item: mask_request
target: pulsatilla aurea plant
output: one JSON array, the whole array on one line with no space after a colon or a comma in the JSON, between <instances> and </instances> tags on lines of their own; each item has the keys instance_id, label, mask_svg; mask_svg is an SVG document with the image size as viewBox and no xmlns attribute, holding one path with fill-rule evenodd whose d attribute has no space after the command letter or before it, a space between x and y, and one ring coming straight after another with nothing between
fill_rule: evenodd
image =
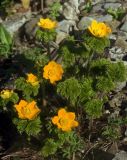
<instances>
[{"instance_id":1,"label":"pulsatilla aurea plant","mask_svg":"<svg viewBox=\"0 0 127 160\"><path fill-rule=\"evenodd\" d=\"M36 33L36 38L40 41L44 43L46 48L47 48L47 49L50 54L50 42L55 40L56 34L56 30L55 30L57 26L57 22L53 20L52 20L49 18L40 18L40 21L38 23L39 28Z\"/></svg>"},{"instance_id":2,"label":"pulsatilla aurea plant","mask_svg":"<svg viewBox=\"0 0 127 160\"><path fill-rule=\"evenodd\" d=\"M82 30L82 36L78 36L80 39L75 36L69 37L62 43L57 51L57 56L54 61L50 56L49 58L47 50L47 54L42 54L42 50L30 50L30 54L25 52L23 53L26 60L31 63L29 68L25 68L26 73L22 72L22 76L20 75L14 82L14 90L2 90L0 94L0 103L4 110L12 115L13 122L17 128L17 130L22 136L27 135L30 143L32 137L36 138L39 142L40 152L41 155L50 159L57 159L62 156L63 158L70 159L75 156L80 155L85 143L84 143L83 139L87 139L92 131L90 125L95 121L99 120L99 118L103 117L105 103L108 101L108 96L115 88L118 82L123 82L126 78L126 68L122 62L113 62L105 56L105 49L111 45L108 37L111 32L111 28L104 23L93 20L86 30ZM52 32L56 34L55 29L58 23L47 18L48 19L40 19L37 25L39 25L41 34L46 45L50 41L56 40L54 36L52 36ZM88 122L87 128L84 128L84 121ZM103 134L108 136L107 130ZM81 134L84 133L86 129L88 134ZM86 137L82 136L86 135Z\"/></svg>"}]
</instances>

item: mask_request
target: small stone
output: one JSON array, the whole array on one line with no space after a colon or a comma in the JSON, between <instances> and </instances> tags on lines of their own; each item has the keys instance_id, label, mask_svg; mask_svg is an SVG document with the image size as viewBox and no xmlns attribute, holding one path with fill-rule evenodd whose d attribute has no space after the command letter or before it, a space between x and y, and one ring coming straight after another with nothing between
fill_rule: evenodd
<instances>
[{"instance_id":1,"label":"small stone","mask_svg":"<svg viewBox=\"0 0 127 160\"><path fill-rule=\"evenodd\" d=\"M72 6L68 3L64 3L63 7L62 11L63 9L62 13L64 17L68 20L78 20L78 18L75 8L72 7L74 6Z\"/></svg>"},{"instance_id":2,"label":"small stone","mask_svg":"<svg viewBox=\"0 0 127 160\"><path fill-rule=\"evenodd\" d=\"M127 44L126 40L119 36L116 41L115 43L115 47L116 46L122 49L123 52L127 52Z\"/></svg>"},{"instance_id":3,"label":"small stone","mask_svg":"<svg viewBox=\"0 0 127 160\"><path fill-rule=\"evenodd\" d=\"M113 16L108 14L107 15L103 15L102 17L102 15L95 17L97 21L104 22L111 22L113 20Z\"/></svg>"},{"instance_id":4,"label":"small stone","mask_svg":"<svg viewBox=\"0 0 127 160\"><path fill-rule=\"evenodd\" d=\"M117 9L121 7L121 3L105 3L104 8L106 9L110 8L115 9Z\"/></svg>"},{"instance_id":5,"label":"small stone","mask_svg":"<svg viewBox=\"0 0 127 160\"><path fill-rule=\"evenodd\" d=\"M120 29L122 31L127 32L127 22L126 20Z\"/></svg>"},{"instance_id":6,"label":"small stone","mask_svg":"<svg viewBox=\"0 0 127 160\"><path fill-rule=\"evenodd\" d=\"M57 34L56 39L56 43L59 44L66 38L67 38L68 34L64 32L58 31Z\"/></svg>"},{"instance_id":7,"label":"small stone","mask_svg":"<svg viewBox=\"0 0 127 160\"><path fill-rule=\"evenodd\" d=\"M20 28L21 27L29 20L30 20L31 16L31 12L29 10L26 14L25 12L25 16L24 14L20 15L21 14L18 15L17 13L17 17L14 17L13 19L5 21L2 23L4 27L5 27L12 37L14 36L14 35Z\"/></svg>"},{"instance_id":8,"label":"small stone","mask_svg":"<svg viewBox=\"0 0 127 160\"><path fill-rule=\"evenodd\" d=\"M94 5L91 11L93 13L98 13L106 11L103 9L103 4L101 3Z\"/></svg>"},{"instance_id":9,"label":"small stone","mask_svg":"<svg viewBox=\"0 0 127 160\"><path fill-rule=\"evenodd\" d=\"M84 30L88 28L88 27L91 23L93 19L92 17L85 17L81 18L81 19L78 24L78 29L80 30Z\"/></svg>"},{"instance_id":10,"label":"small stone","mask_svg":"<svg viewBox=\"0 0 127 160\"><path fill-rule=\"evenodd\" d=\"M112 33L117 32L117 28L119 27L120 23L120 22L114 19L115 20L113 20L107 24L111 25L110 26L112 30Z\"/></svg>"},{"instance_id":11,"label":"small stone","mask_svg":"<svg viewBox=\"0 0 127 160\"><path fill-rule=\"evenodd\" d=\"M109 37L110 40L116 40L117 39L116 36L117 35L111 34Z\"/></svg>"},{"instance_id":12,"label":"small stone","mask_svg":"<svg viewBox=\"0 0 127 160\"><path fill-rule=\"evenodd\" d=\"M61 31L66 33L69 34L69 33L72 29L73 26L76 30L76 25L75 21L71 20L64 20L58 23L57 31Z\"/></svg>"},{"instance_id":13,"label":"small stone","mask_svg":"<svg viewBox=\"0 0 127 160\"><path fill-rule=\"evenodd\" d=\"M122 89L126 87L126 83L127 83L126 81L122 82L117 83L117 87L115 89L116 92L120 92Z\"/></svg>"},{"instance_id":14,"label":"small stone","mask_svg":"<svg viewBox=\"0 0 127 160\"><path fill-rule=\"evenodd\" d=\"M122 60L125 55L122 50L122 49L116 46L111 48L110 47L109 52L110 58L117 61Z\"/></svg>"},{"instance_id":15,"label":"small stone","mask_svg":"<svg viewBox=\"0 0 127 160\"><path fill-rule=\"evenodd\" d=\"M56 0L45 0L44 3L45 8L46 7L51 7L49 6L53 5L54 2L56 2ZM60 0L57 0L57 2L60 2Z\"/></svg>"},{"instance_id":16,"label":"small stone","mask_svg":"<svg viewBox=\"0 0 127 160\"><path fill-rule=\"evenodd\" d=\"M114 158L111 160L127 160L127 152L123 151L120 151L120 152L116 154Z\"/></svg>"},{"instance_id":17,"label":"small stone","mask_svg":"<svg viewBox=\"0 0 127 160\"><path fill-rule=\"evenodd\" d=\"M116 2L120 3L122 1L120 0L105 0L106 3L118 3Z\"/></svg>"},{"instance_id":18,"label":"small stone","mask_svg":"<svg viewBox=\"0 0 127 160\"><path fill-rule=\"evenodd\" d=\"M95 5L101 2L104 2L104 0L92 0L92 5Z\"/></svg>"}]
</instances>

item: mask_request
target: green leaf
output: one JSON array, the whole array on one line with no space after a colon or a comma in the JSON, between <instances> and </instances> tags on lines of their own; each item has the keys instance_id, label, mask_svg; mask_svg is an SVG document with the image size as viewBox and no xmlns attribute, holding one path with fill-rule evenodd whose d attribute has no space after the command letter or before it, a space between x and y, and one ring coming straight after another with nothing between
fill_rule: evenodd
<instances>
[{"instance_id":1,"label":"green leaf","mask_svg":"<svg viewBox=\"0 0 127 160\"><path fill-rule=\"evenodd\" d=\"M27 135L31 136L29 135L35 136L39 134L41 130L41 122L40 117L37 117L36 119L28 121L28 123L25 129L25 131L27 134Z\"/></svg>"},{"instance_id":2,"label":"green leaf","mask_svg":"<svg viewBox=\"0 0 127 160\"><path fill-rule=\"evenodd\" d=\"M47 156L55 154L58 148L58 144L55 142L58 142L53 140L55 139L49 138L46 140L46 142L43 148L42 147L41 154L45 157L49 157Z\"/></svg>"},{"instance_id":3,"label":"green leaf","mask_svg":"<svg viewBox=\"0 0 127 160\"><path fill-rule=\"evenodd\" d=\"M103 102L101 100L97 99L92 99L85 104L85 108L84 108L86 112L90 117L95 118L100 118L101 114L102 116L102 112Z\"/></svg>"},{"instance_id":4,"label":"green leaf","mask_svg":"<svg viewBox=\"0 0 127 160\"><path fill-rule=\"evenodd\" d=\"M93 52L97 54L102 54L103 53L105 48L110 46L110 42L108 38L104 37L105 38L98 38L93 36L89 34L85 34L81 37L83 37L85 45L87 46L87 50L91 50Z\"/></svg>"},{"instance_id":5,"label":"green leaf","mask_svg":"<svg viewBox=\"0 0 127 160\"><path fill-rule=\"evenodd\" d=\"M14 117L13 122L17 127L18 132L21 134L24 132L28 122L27 120L17 119L19 118L15 118Z\"/></svg>"},{"instance_id":6,"label":"green leaf","mask_svg":"<svg viewBox=\"0 0 127 160\"><path fill-rule=\"evenodd\" d=\"M95 88L100 91L103 92L109 92L114 89L115 86L111 78L109 77L110 78L101 76L99 78L98 76L96 80L96 84Z\"/></svg>"},{"instance_id":7,"label":"green leaf","mask_svg":"<svg viewBox=\"0 0 127 160\"><path fill-rule=\"evenodd\" d=\"M78 80L73 77L71 78L70 78L64 81L65 82L60 82L57 86L57 92L61 94L61 95L69 100L70 100L70 102L74 105L77 101L81 91L81 87L78 81Z\"/></svg>"},{"instance_id":8,"label":"green leaf","mask_svg":"<svg viewBox=\"0 0 127 160\"><path fill-rule=\"evenodd\" d=\"M0 24L0 43L8 45L11 45L12 43L12 39L10 35L7 30L6 30L2 24Z\"/></svg>"},{"instance_id":9,"label":"green leaf","mask_svg":"<svg viewBox=\"0 0 127 160\"><path fill-rule=\"evenodd\" d=\"M94 90L93 89L93 85L92 87L93 83L93 80L90 78L86 78L82 80L81 83L81 91L79 99L80 101L85 103L87 101L92 98L95 94Z\"/></svg>"},{"instance_id":10,"label":"green leaf","mask_svg":"<svg viewBox=\"0 0 127 160\"><path fill-rule=\"evenodd\" d=\"M35 118L37 119L31 120L23 120L18 118L14 118L13 121L13 122L17 127L17 129L19 132L21 134L25 132L28 136L35 136L39 134L41 130L41 122L40 117Z\"/></svg>"}]
</instances>

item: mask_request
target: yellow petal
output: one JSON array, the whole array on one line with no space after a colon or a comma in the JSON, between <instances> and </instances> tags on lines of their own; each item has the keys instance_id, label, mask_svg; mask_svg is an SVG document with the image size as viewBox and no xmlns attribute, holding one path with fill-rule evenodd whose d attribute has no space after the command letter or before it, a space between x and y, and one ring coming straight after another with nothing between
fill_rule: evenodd
<instances>
[{"instance_id":1,"label":"yellow petal","mask_svg":"<svg viewBox=\"0 0 127 160\"><path fill-rule=\"evenodd\" d=\"M68 118L71 120L74 120L75 118L75 113L71 112L66 113L68 114Z\"/></svg>"},{"instance_id":2,"label":"yellow petal","mask_svg":"<svg viewBox=\"0 0 127 160\"><path fill-rule=\"evenodd\" d=\"M60 121L59 120L58 116L54 116L52 119L52 123L55 124L56 124Z\"/></svg>"},{"instance_id":3,"label":"yellow petal","mask_svg":"<svg viewBox=\"0 0 127 160\"><path fill-rule=\"evenodd\" d=\"M63 118L66 114L67 113L65 109L63 108L58 111L58 116L59 118Z\"/></svg>"}]
</instances>

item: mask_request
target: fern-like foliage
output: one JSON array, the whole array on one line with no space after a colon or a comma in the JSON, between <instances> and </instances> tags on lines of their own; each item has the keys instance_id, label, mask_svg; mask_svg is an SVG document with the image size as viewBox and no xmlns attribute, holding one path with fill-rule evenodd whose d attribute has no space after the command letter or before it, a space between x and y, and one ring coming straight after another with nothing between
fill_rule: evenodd
<instances>
[{"instance_id":1,"label":"fern-like foliage","mask_svg":"<svg viewBox=\"0 0 127 160\"><path fill-rule=\"evenodd\" d=\"M88 34L83 34L82 37L84 41L85 47L86 45L87 50L91 51L97 54L102 54L103 53L105 48L110 46L110 42L109 39L104 37L105 38L100 38L92 36L91 35L87 33Z\"/></svg>"},{"instance_id":2,"label":"fern-like foliage","mask_svg":"<svg viewBox=\"0 0 127 160\"><path fill-rule=\"evenodd\" d=\"M21 134L25 133L29 136L36 136L40 133L41 129L41 122L40 117L35 118L37 119L31 120L24 120L16 118L13 119L13 122L16 126L19 133Z\"/></svg>"},{"instance_id":3,"label":"fern-like foliage","mask_svg":"<svg viewBox=\"0 0 127 160\"><path fill-rule=\"evenodd\" d=\"M62 153L63 158L71 159L73 154L74 153L75 153L81 150L82 148L83 150L84 144L81 138L76 135L76 133L71 131L72 132L61 132L57 131L56 135L55 135L57 139L57 142L56 140L53 136L53 138L48 138L45 143L41 151L41 154L45 157L49 157L47 156L54 155L57 151L58 149L60 153Z\"/></svg>"},{"instance_id":4,"label":"fern-like foliage","mask_svg":"<svg viewBox=\"0 0 127 160\"><path fill-rule=\"evenodd\" d=\"M103 94L103 92L107 93L114 89L115 88L115 84L114 83L110 77L109 78L107 77L100 76L98 77L97 78L95 82L95 89L101 91Z\"/></svg>"},{"instance_id":5,"label":"fern-like foliage","mask_svg":"<svg viewBox=\"0 0 127 160\"><path fill-rule=\"evenodd\" d=\"M65 68L68 68L74 65L75 63L75 58L74 54L70 53L69 49L65 46L61 49L62 58L63 56L63 61L62 62Z\"/></svg>"},{"instance_id":6,"label":"fern-like foliage","mask_svg":"<svg viewBox=\"0 0 127 160\"><path fill-rule=\"evenodd\" d=\"M1 97L0 98L0 105L2 108L0 109L8 110L6 111L10 110L10 106L8 108L9 103L11 106L12 104L16 104L18 102L19 98L17 93L13 92L10 98L4 99Z\"/></svg>"},{"instance_id":7,"label":"fern-like foliage","mask_svg":"<svg viewBox=\"0 0 127 160\"><path fill-rule=\"evenodd\" d=\"M126 67L125 67L123 62L119 62L115 63L111 63L110 66L109 66L107 71L108 75L110 75L113 81L116 82L121 82L125 80L127 75L127 71Z\"/></svg>"},{"instance_id":8,"label":"fern-like foliage","mask_svg":"<svg viewBox=\"0 0 127 160\"><path fill-rule=\"evenodd\" d=\"M100 117L102 114L103 101L98 99L91 99L91 100L86 103L85 102L85 107L84 108L86 112L88 115L89 116L93 118L100 118Z\"/></svg>"},{"instance_id":9,"label":"fern-like foliage","mask_svg":"<svg viewBox=\"0 0 127 160\"><path fill-rule=\"evenodd\" d=\"M96 93L95 92L93 89L93 80L89 77L90 78L85 78L81 81L80 85L81 83L81 90L79 98L80 102L83 102L84 103L91 99L91 98L95 96Z\"/></svg>"},{"instance_id":10,"label":"fern-like foliage","mask_svg":"<svg viewBox=\"0 0 127 160\"><path fill-rule=\"evenodd\" d=\"M46 142L44 146L41 151L41 153L44 157L48 157L50 155L54 155L56 152L58 148L58 144L57 141L53 140L55 139L49 138L46 140Z\"/></svg>"},{"instance_id":11,"label":"fern-like foliage","mask_svg":"<svg viewBox=\"0 0 127 160\"><path fill-rule=\"evenodd\" d=\"M78 80L73 77L72 77L68 79L67 78L64 82L60 82L57 86L57 92L64 97L68 99L71 103L73 106L77 101L81 91L81 87L78 81Z\"/></svg>"},{"instance_id":12,"label":"fern-like foliage","mask_svg":"<svg viewBox=\"0 0 127 160\"><path fill-rule=\"evenodd\" d=\"M27 83L25 79L23 77L19 77L21 78L16 79L15 84L17 90L22 91L23 95L24 98L29 101L30 99L31 101L31 96L37 96L39 88L39 85L33 86L29 83Z\"/></svg>"}]
</instances>

